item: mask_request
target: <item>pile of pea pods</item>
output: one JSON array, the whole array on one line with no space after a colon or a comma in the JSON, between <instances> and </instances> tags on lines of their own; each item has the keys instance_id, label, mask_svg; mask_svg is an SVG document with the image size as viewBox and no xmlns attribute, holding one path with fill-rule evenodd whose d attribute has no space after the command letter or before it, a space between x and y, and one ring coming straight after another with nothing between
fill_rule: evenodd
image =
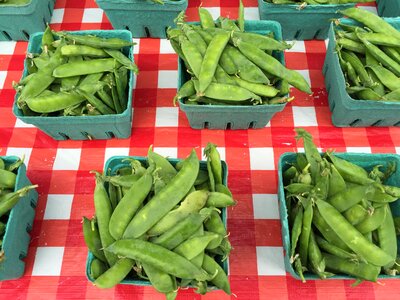
<instances>
[{"instance_id":1,"label":"pile of pea pods","mask_svg":"<svg viewBox=\"0 0 400 300\"><path fill-rule=\"evenodd\" d=\"M399 234L400 222L399 217L394 218L389 203L397 201L400 196L400 188L383 184L385 180L391 176L397 167L390 163L383 172L378 164L369 173L363 168L339 157L330 152L326 152L322 155L318 152L311 135L303 129L298 128L296 138L303 141L305 153L297 153L296 161L282 173L285 192L285 202L287 207L290 236L290 261L302 280L305 281L304 272L314 273L322 279L328 278L335 275L350 275L360 281L364 280L376 282L379 274L383 273L392 276L400 272L396 233Z\"/></svg>"},{"instance_id":2,"label":"pile of pea pods","mask_svg":"<svg viewBox=\"0 0 400 300\"><path fill-rule=\"evenodd\" d=\"M123 40L119 38L102 38L91 35L80 35L64 32L52 32L48 26L43 35L41 45L42 53L29 53L27 59L28 75L18 83L14 83L14 87L19 93L17 104L22 111L24 115L57 116L71 116L121 114L127 107L128 98L127 96L129 77L128 69L138 73L137 65L121 52L121 48L132 46L132 42Z\"/></svg>"},{"instance_id":3,"label":"pile of pea pods","mask_svg":"<svg viewBox=\"0 0 400 300\"><path fill-rule=\"evenodd\" d=\"M269 3L278 4L301 4L305 6L308 5L320 5L337 4L358 3L362 3L373 2L376 0L263 0Z\"/></svg>"},{"instance_id":4,"label":"pile of pea pods","mask_svg":"<svg viewBox=\"0 0 400 300\"><path fill-rule=\"evenodd\" d=\"M400 41L400 32L383 19L376 15L363 9L354 8L344 9L341 13L353 20L362 24L360 25L350 25L342 19L336 21L337 25L335 29L336 41L336 48L338 55L340 64L346 80L346 91L355 99L385 101L400 101L400 53L399 49Z\"/></svg>"},{"instance_id":5,"label":"pile of pea pods","mask_svg":"<svg viewBox=\"0 0 400 300\"><path fill-rule=\"evenodd\" d=\"M273 35L263 35L244 31L244 19L243 6L240 1L238 22L220 16L215 23L208 10L199 6L199 16L201 25L195 25L185 22L185 17L182 12L175 21L178 27L167 29L167 36L174 50L183 61L188 72L191 77L179 90L173 102L182 99L186 104L237 105L253 105L286 103L294 99L287 97L289 90L289 84L305 92L311 94L310 84L297 72L286 68L275 56L277 52L289 49L291 45L275 39Z\"/></svg>"},{"instance_id":6,"label":"pile of pea pods","mask_svg":"<svg viewBox=\"0 0 400 300\"><path fill-rule=\"evenodd\" d=\"M2 243L6 229L10 211L17 204L20 199L28 193L31 189L35 189L38 185L32 185L26 186L20 189L16 190L15 189L17 177L17 173L19 166L23 163L23 159L19 159L11 164L6 164L4 160L0 158L0 269L1 267L1 263L6 257L6 255L2 249Z\"/></svg>"},{"instance_id":7,"label":"pile of pea pods","mask_svg":"<svg viewBox=\"0 0 400 300\"><path fill-rule=\"evenodd\" d=\"M96 185L94 193L95 216L90 220L84 217L83 224L84 239L90 251L95 257L90 264L90 276L94 281L94 285L101 288L110 288L124 280L148 280L156 290L166 295L167 299L175 299L180 288L195 287L197 293L204 294L211 289L221 289L228 294L231 294L228 278L220 264L229 256L231 248L224 222L221 216L221 210L236 203L233 199L228 187L223 184L223 169L219 154L214 144L209 143L205 149L207 160L207 169L202 169L194 148L188 157L174 165L165 158L149 149L146 164L132 158L128 159L130 166L119 169L116 175L96 173Z\"/></svg>"}]
</instances>

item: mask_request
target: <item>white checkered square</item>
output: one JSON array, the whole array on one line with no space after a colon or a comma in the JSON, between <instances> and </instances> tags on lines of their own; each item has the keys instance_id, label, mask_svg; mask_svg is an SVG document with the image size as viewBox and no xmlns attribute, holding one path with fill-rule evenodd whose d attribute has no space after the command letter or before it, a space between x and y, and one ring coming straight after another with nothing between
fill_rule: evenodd
<instances>
[{"instance_id":1,"label":"white checkered square","mask_svg":"<svg viewBox=\"0 0 400 300\"><path fill-rule=\"evenodd\" d=\"M43 219L48 220L52 219L53 220L68 220L70 217L73 198L73 195L67 194L49 194L47 200L45 211Z\"/></svg>"},{"instance_id":2,"label":"white checkered square","mask_svg":"<svg viewBox=\"0 0 400 300\"><path fill-rule=\"evenodd\" d=\"M372 147L346 147L346 151L352 153L350 152L357 153L372 153L371 148Z\"/></svg>"},{"instance_id":3,"label":"white checkered square","mask_svg":"<svg viewBox=\"0 0 400 300\"><path fill-rule=\"evenodd\" d=\"M138 38L133 38L133 40L132 40L134 44L133 49L133 54L137 54L139 53L140 39Z\"/></svg>"},{"instance_id":4,"label":"white checkered square","mask_svg":"<svg viewBox=\"0 0 400 300\"><path fill-rule=\"evenodd\" d=\"M179 108L177 107L157 107L156 110L156 117L155 126L158 127L177 127L178 125L178 120Z\"/></svg>"},{"instance_id":5,"label":"white checkered square","mask_svg":"<svg viewBox=\"0 0 400 300\"><path fill-rule=\"evenodd\" d=\"M129 156L129 148L125 148L120 147L122 148L106 148L105 153L105 162L109 159L114 156Z\"/></svg>"},{"instance_id":6,"label":"white checkered square","mask_svg":"<svg viewBox=\"0 0 400 300\"><path fill-rule=\"evenodd\" d=\"M9 156L16 156L22 159L23 155L24 157L24 164L28 167L31 154L32 150L32 148L20 148L8 147L7 150L6 155Z\"/></svg>"},{"instance_id":7,"label":"white checkered square","mask_svg":"<svg viewBox=\"0 0 400 300\"><path fill-rule=\"evenodd\" d=\"M301 107L293 106L292 109L293 113L294 125L295 127L308 126L318 126L317 121L316 112L314 107Z\"/></svg>"},{"instance_id":8,"label":"white checkered square","mask_svg":"<svg viewBox=\"0 0 400 300\"><path fill-rule=\"evenodd\" d=\"M258 7L245 7L244 10L244 19L247 20L260 20L260 17Z\"/></svg>"},{"instance_id":9,"label":"white checkered square","mask_svg":"<svg viewBox=\"0 0 400 300\"><path fill-rule=\"evenodd\" d=\"M283 247L272 247L260 246L256 248L257 262L258 276L276 276L285 275L286 273L284 263Z\"/></svg>"},{"instance_id":10,"label":"white checkered square","mask_svg":"<svg viewBox=\"0 0 400 300\"><path fill-rule=\"evenodd\" d=\"M221 15L221 11L220 7L208 7L206 8L212 16L215 21L218 17L222 16Z\"/></svg>"},{"instance_id":11,"label":"white checkered square","mask_svg":"<svg viewBox=\"0 0 400 300\"><path fill-rule=\"evenodd\" d=\"M0 89L4 88L8 88L4 86L7 74L7 71L0 71Z\"/></svg>"},{"instance_id":12,"label":"white checkered square","mask_svg":"<svg viewBox=\"0 0 400 300\"><path fill-rule=\"evenodd\" d=\"M267 148L251 148L249 149L250 155L250 166L251 170L273 170L275 169L274 162L274 157L273 148L269 147L265 147Z\"/></svg>"},{"instance_id":13,"label":"white checkered square","mask_svg":"<svg viewBox=\"0 0 400 300\"><path fill-rule=\"evenodd\" d=\"M36 253L32 272L32 276L59 276L61 272L62 263L64 252L64 247L38 247Z\"/></svg>"},{"instance_id":14,"label":"white checkered square","mask_svg":"<svg viewBox=\"0 0 400 300\"><path fill-rule=\"evenodd\" d=\"M172 88L176 89L177 88L178 76L178 71L176 70L162 70L158 72L158 88Z\"/></svg>"},{"instance_id":15,"label":"white checkered square","mask_svg":"<svg viewBox=\"0 0 400 300\"><path fill-rule=\"evenodd\" d=\"M220 155L221 160L226 160L226 151L225 147L218 147L217 145L217 149ZM202 155L202 160L206 160L206 156L204 154L204 149L206 148L202 147L201 151Z\"/></svg>"},{"instance_id":16,"label":"white checkered square","mask_svg":"<svg viewBox=\"0 0 400 300\"><path fill-rule=\"evenodd\" d=\"M74 149L58 148L53 167L53 170L78 170L79 168L80 159L81 153L81 149Z\"/></svg>"},{"instance_id":17,"label":"white checkered square","mask_svg":"<svg viewBox=\"0 0 400 300\"><path fill-rule=\"evenodd\" d=\"M53 12L51 20L51 22L49 23L53 24L62 23L64 15L65 9L63 8L61 9L54 9Z\"/></svg>"},{"instance_id":18,"label":"white checkered square","mask_svg":"<svg viewBox=\"0 0 400 300\"><path fill-rule=\"evenodd\" d=\"M17 118L16 121L15 126L13 127L18 128L35 128L35 126L31 124L26 123L21 120Z\"/></svg>"},{"instance_id":19,"label":"white checkered square","mask_svg":"<svg viewBox=\"0 0 400 300\"><path fill-rule=\"evenodd\" d=\"M254 194L252 195L253 203L253 207L254 219L279 219L279 210L278 199L277 194Z\"/></svg>"},{"instance_id":20,"label":"white checkered square","mask_svg":"<svg viewBox=\"0 0 400 300\"><path fill-rule=\"evenodd\" d=\"M101 23L102 21L103 14L103 10L98 8L85 8L84 11L82 21L82 23Z\"/></svg>"},{"instance_id":21,"label":"white checkered square","mask_svg":"<svg viewBox=\"0 0 400 300\"><path fill-rule=\"evenodd\" d=\"M15 41L1 41L0 44L0 55L11 55L13 54L15 49L16 43Z\"/></svg>"},{"instance_id":22,"label":"white checkered square","mask_svg":"<svg viewBox=\"0 0 400 300\"><path fill-rule=\"evenodd\" d=\"M172 47L170 41L166 39L160 39L160 54L168 54L175 53L175 52Z\"/></svg>"},{"instance_id":23,"label":"white checkered square","mask_svg":"<svg viewBox=\"0 0 400 300\"><path fill-rule=\"evenodd\" d=\"M153 151L156 153L165 157L172 158L177 158L178 153L177 148L173 147L154 147Z\"/></svg>"},{"instance_id":24,"label":"white checkered square","mask_svg":"<svg viewBox=\"0 0 400 300\"><path fill-rule=\"evenodd\" d=\"M377 12L377 8L374 6L359 6L359 8L364 9L375 14L379 14Z\"/></svg>"},{"instance_id":25,"label":"white checkered square","mask_svg":"<svg viewBox=\"0 0 400 300\"><path fill-rule=\"evenodd\" d=\"M289 49L285 50L285 52L301 52L305 53L306 52L305 48L305 44L304 41L288 41L286 42L294 45Z\"/></svg>"},{"instance_id":26,"label":"white checkered square","mask_svg":"<svg viewBox=\"0 0 400 300\"><path fill-rule=\"evenodd\" d=\"M400 147L395 147L395 150L397 154L400 154Z\"/></svg>"}]
</instances>

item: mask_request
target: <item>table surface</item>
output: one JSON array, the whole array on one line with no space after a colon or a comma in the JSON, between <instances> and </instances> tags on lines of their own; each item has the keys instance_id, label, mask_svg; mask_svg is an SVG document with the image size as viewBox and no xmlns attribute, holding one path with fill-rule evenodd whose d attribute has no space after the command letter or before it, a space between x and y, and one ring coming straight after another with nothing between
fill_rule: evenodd
<instances>
[{"instance_id":1,"label":"table surface","mask_svg":"<svg viewBox=\"0 0 400 300\"><path fill-rule=\"evenodd\" d=\"M39 130L16 119L11 111L15 93L10 84L20 79L27 47L27 42L0 42L0 155L25 155L29 179L38 185L39 198L26 265L25 275L21 279L0 282L0 299L164 299L153 288L122 285L106 290L97 289L85 278L85 266L87 251L82 235L81 224L82 216L92 216L94 211L92 195L95 181L89 170L102 170L106 160L113 155L145 155L150 144L155 151L166 156L183 158L195 147L199 156L207 142L215 143L229 167L228 184L238 204L228 211L228 228L233 249L229 259L231 290L236 295L228 296L217 290L202 297L189 290L180 291L177 299L304 299L399 299L400 280L383 280L377 284L366 282L351 288L351 280L310 281L304 284L292 278L284 269L282 244L277 195L277 162L281 154L298 150L294 137L294 127L303 127L310 131L320 149L335 149L340 152L393 153L400 152L400 128L389 127L377 128L337 128L332 125L322 71L326 48L325 41L296 42L295 46L285 54L287 66L297 70L310 81L314 95L310 96L293 89L292 94L297 98L274 117L265 128L257 130L191 130L185 114L171 103L176 92L177 78L177 57L166 39L136 39L135 60L140 70L133 95L134 115L131 138L93 141L55 141ZM56 30L112 29L105 15L93 0L57 0L50 27ZM220 15L237 18L238 0L205 0L201 3L216 17ZM246 19L259 19L257 0L244 0ZM202 1L189 0L188 20L197 20L197 8ZM366 9L376 11L375 4L364 5Z\"/></svg>"}]
</instances>

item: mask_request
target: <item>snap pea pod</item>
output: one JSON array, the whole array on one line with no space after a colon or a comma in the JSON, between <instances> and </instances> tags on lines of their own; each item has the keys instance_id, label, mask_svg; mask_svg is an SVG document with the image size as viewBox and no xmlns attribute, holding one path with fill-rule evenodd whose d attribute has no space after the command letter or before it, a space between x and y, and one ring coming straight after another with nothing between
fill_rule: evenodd
<instances>
[{"instance_id":1,"label":"snap pea pod","mask_svg":"<svg viewBox=\"0 0 400 300\"><path fill-rule=\"evenodd\" d=\"M96 36L90 35L80 35L72 34L64 32L53 32L56 36L62 37L75 43L81 45L85 45L97 48L116 49L120 49L124 47L132 46L134 43L117 38L101 38Z\"/></svg>"}]
</instances>

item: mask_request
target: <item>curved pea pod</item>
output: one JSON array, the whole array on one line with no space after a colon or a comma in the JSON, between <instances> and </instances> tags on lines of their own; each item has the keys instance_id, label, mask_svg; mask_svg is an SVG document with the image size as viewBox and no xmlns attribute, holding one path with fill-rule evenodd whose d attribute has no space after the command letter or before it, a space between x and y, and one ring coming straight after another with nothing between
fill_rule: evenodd
<instances>
[{"instance_id":1,"label":"curved pea pod","mask_svg":"<svg viewBox=\"0 0 400 300\"><path fill-rule=\"evenodd\" d=\"M208 87L204 94L207 97L215 99L223 100L227 102L231 103L247 100L254 100L260 102L261 98L250 91L246 89L236 86L225 84L215 83L211 83ZM195 88L197 92L199 91L198 86L199 82L197 80L193 80Z\"/></svg>"},{"instance_id":2,"label":"curved pea pod","mask_svg":"<svg viewBox=\"0 0 400 300\"><path fill-rule=\"evenodd\" d=\"M260 96L268 97L272 97L276 96L279 92L279 90L272 86L261 84L254 83L246 81L235 76L233 77L232 77L237 84L239 86L253 92L254 93Z\"/></svg>"},{"instance_id":3,"label":"curved pea pod","mask_svg":"<svg viewBox=\"0 0 400 300\"><path fill-rule=\"evenodd\" d=\"M111 288L120 283L129 273L132 269L134 262L132 259L126 258L122 258L117 260L115 264L102 274L95 280L94 285L100 288Z\"/></svg>"},{"instance_id":4,"label":"curved pea pod","mask_svg":"<svg viewBox=\"0 0 400 300\"><path fill-rule=\"evenodd\" d=\"M109 107L93 94L89 93L84 90L83 90L78 87L76 90L77 94L81 96L90 103L91 106L99 111L100 114L104 115L111 114L115 114L115 111Z\"/></svg>"},{"instance_id":5,"label":"curved pea pod","mask_svg":"<svg viewBox=\"0 0 400 300\"><path fill-rule=\"evenodd\" d=\"M183 84L176 95L173 100L173 104L176 105L176 102L181 99L184 98L194 95L196 92L194 85L192 80L188 80Z\"/></svg>"},{"instance_id":6,"label":"curved pea pod","mask_svg":"<svg viewBox=\"0 0 400 300\"><path fill-rule=\"evenodd\" d=\"M346 184L343 178L336 168L333 164L330 164L330 173L329 182L328 197L331 197L345 189L346 189Z\"/></svg>"},{"instance_id":7,"label":"curved pea pod","mask_svg":"<svg viewBox=\"0 0 400 300\"><path fill-rule=\"evenodd\" d=\"M323 257L325 260L326 268L334 272L343 273L354 276L357 278L359 278L371 281L376 282L380 271L380 267L374 266L375 265L360 262L356 263L352 262L347 259L340 258L330 254L323 253Z\"/></svg>"},{"instance_id":8,"label":"curved pea pod","mask_svg":"<svg viewBox=\"0 0 400 300\"><path fill-rule=\"evenodd\" d=\"M394 196L393 196L380 189L380 187L376 187L375 190L375 192L369 197L366 199L368 200L375 203L390 203L395 201L399 198Z\"/></svg>"},{"instance_id":9,"label":"curved pea pod","mask_svg":"<svg viewBox=\"0 0 400 300\"><path fill-rule=\"evenodd\" d=\"M191 213L184 219L179 222L173 227L159 236L151 239L151 242L162 246L170 250L176 247L187 239L200 228L205 220L210 217L211 212L212 213L213 209L209 208L204 208L198 213Z\"/></svg>"},{"instance_id":10,"label":"curved pea pod","mask_svg":"<svg viewBox=\"0 0 400 300\"><path fill-rule=\"evenodd\" d=\"M97 225L95 218L94 218L90 220L88 218L84 217L83 218L83 223L82 221L83 230L83 234L85 242L86 245L91 253L100 260L106 263L106 259L103 252L99 233Z\"/></svg>"},{"instance_id":11,"label":"curved pea pod","mask_svg":"<svg viewBox=\"0 0 400 300\"><path fill-rule=\"evenodd\" d=\"M120 186L125 188L129 188L136 182L144 175L144 172L140 172L138 173L127 175L121 175L109 176L105 176L104 179L106 182L110 182L112 184L116 186Z\"/></svg>"},{"instance_id":12,"label":"curved pea pod","mask_svg":"<svg viewBox=\"0 0 400 300\"><path fill-rule=\"evenodd\" d=\"M292 85L300 90L309 94L313 93L312 92L309 85L302 75L301 75L295 71L286 68L276 59L270 55L261 50L249 43L244 42L240 39L236 39L235 44L244 55L250 60L262 69L273 75L286 80Z\"/></svg>"},{"instance_id":13,"label":"curved pea pod","mask_svg":"<svg viewBox=\"0 0 400 300\"><path fill-rule=\"evenodd\" d=\"M167 184L168 185L145 204L145 205L133 218L126 229L124 234L124 238L137 237L141 236L153 226L174 207L178 204L181 200L189 191L192 187L198 173L199 167L199 161L194 150L192 150L191 154L185 161L182 168L172 180Z\"/></svg>"},{"instance_id":14,"label":"curved pea pod","mask_svg":"<svg viewBox=\"0 0 400 300\"><path fill-rule=\"evenodd\" d=\"M212 277L205 271L197 267L187 259L161 246L145 241L137 239L123 239L115 242L106 249L106 250L114 253L120 256L126 257L145 263L150 264L159 269L178 278L189 279L195 279L199 281L209 280Z\"/></svg>"},{"instance_id":15,"label":"curved pea pod","mask_svg":"<svg viewBox=\"0 0 400 300\"><path fill-rule=\"evenodd\" d=\"M214 177L215 183L218 184L222 184L222 166L220 156L215 144L211 143L208 143L205 148L204 151L204 155L205 153L206 157L210 157L211 162L211 166Z\"/></svg>"},{"instance_id":16,"label":"curved pea pod","mask_svg":"<svg viewBox=\"0 0 400 300\"><path fill-rule=\"evenodd\" d=\"M208 197L208 192L203 190L199 190L191 193L184 199L179 207L169 212L152 227L147 233L150 236L156 236L161 234L172 228L178 222L186 217L191 213L200 211L200 209L204 207Z\"/></svg>"},{"instance_id":17,"label":"curved pea pod","mask_svg":"<svg viewBox=\"0 0 400 300\"><path fill-rule=\"evenodd\" d=\"M170 162L164 157L163 156L156 153L152 150L152 146L150 146L147 155L149 160L151 160L155 165L158 176L164 180L166 184L177 174L176 170Z\"/></svg>"},{"instance_id":18,"label":"curved pea pod","mask_svg":"<svg viewBox=\"0 0 400 300\"><path fill-rule=\"evenodd\" d=\"M382 97L384 99L382 100L389 101L400 101L400 88L398 89L386 94Z\"/></svg>"},{"instance_id":19,"label":"curved pea pod","mask_svg":"<svg viewBox=\"0 0 400 300\"><path fill-rule=\"evenodd\" d=\"M97 48L115 49L119 49L130 46L134 45L134 43L118 38L102 38L91 35L78 35L70 34L62 31L60 32L54 32L57 36L62 37L76 44L86 45Z\"/></svg>"},{"instance_id":20,"label":"curved pea pod","mask_svg":"<svg viewBox=\"0 0 400 300\"><path fill-rule=\"evenodd\" d=\"M114 69L114 76L116 85L115 86L117 90L117 93L119 101L122 111L126 110L127 102L127 97L126 93L127 83L127 79L128 77L126 68L123 67L118 69Z\"/></svg>"},{"instance_id":21,"label":"curved pea pod","mask_svg":"<svg viewBox=\"0 0 400 300\"><path fill-rule=\"evenodd\" d=\"M106 272L108 268L107 267L105 263L99 259L95 258L96 259L93 259L91 264L90 267L90 277L94 279L96 279L105 272Z\"/></svg>"},{"instance_id":22,"label":"curved pea pod","mask_svg":"<svg viewBox=\"0 0 400 300\"><path fill-rule=\"evenodd\" d=\"M390 273L392 271L388 270L394 266L394 262L397 257L397 242L395 226L390 206L387 204L382 208L386 211L386 215L383 221L377 230L379 245L381 249L387 253L393 258L393 262L389 263L389 264L384 266L385 272Z\"/></svg>"},{"instance_id":23,"label":"curved pea pod","mask_svg":"<svg viewBox=\"0 0 400 300\"><path fill-rule=\"evenodd\" d=\"M213 212L212 210L210 217L204 222L204 226L207 231L212 232L219 234L223 236L225 236L227 235L225 226L218 212L214 210Z\"/></svg>"},{"instance_id":24,"label":"curved pea pod","mask_svg":"<svg viewBox=\"0 0 400 300\"><path fill-rule=\"evenodd\" d=\"M319 212L329 226L331 226L347 246L351 249L358 255L367 261L367 262L376 266L385 266L395 260L388 254L375 245L370 242L355 228L332 206L328 203L324 201L316 201L316 202Z\"/></svg>"},{"instance_id":25,"label":"curved pea pod","mask_svg":"<svg viewBox=\"0 0 400 300\"><path fill-rule=\"evenodd\" d=\"M354 54L355 53L349 51L349 52L342 50L341 53L343 59L350 63L353 67L359 76L364 86L369 86L369 87L374 85L374 83L365 69L364 65L358 57L358 56Z\"/></svg>"},{"instance_id":26,"label":"curved pea pod","mask_svg":"<svg viewBox=\"0 0 400 300\"><path fill-rule=\"evenodd\" d=\"M208 28L214 28L215 26L215 24L211 14L210 13L207 9L200 7L198 9L199 18L200 18L201 25L203 29Z\"/></svg>"},{"instance_id":27,"label":"curved pea pod","mask_svg":"<svg viewBox=\"0 0 400 300\"><path fill-rule=\"evenodd\" d=\"M231 206L236 205L236 201L231 197L225 194L226 193L214 192L210 192L206 203L206 206L211 207L219 207L219 208Z\"/></svg>"},{"instance_id":28,"label":"curved pea pod","mask_svg":"<svg viewBox=\"0 0 400 300\"><path fill-rule=\"evenodd\" d=\"M61 65L55 68L52 75L57 78L68 77L73 76L84 75L103 72L109 72L114 70L118 66L117 61L113 58L104 58L102 59L96 59L83 61L71 62Z\"/></svg>"},{"instance_id":29,"label":"curved pea pod","mask_svg":"<svg viewBox=\"0 0 400 300\"><path fill-rule=\"evenodd\" d=\"M104 186L104 181L101 174L96 173L96 183L94 191L94 203L95 211L99 233L102 246L104 248L113 243L114 239L111 235L109 231L109 221L111 217L112 213L111 204L106 190ZM104 254L109 265L112 266L116 263L118 259L113 253L105 252Z\"/></svg>"},{"instance_id":30,"label":"curved pea pod","mask_svg":"<svg viewBox=\"0 0 400 300\"><path fill-rule=\"evenodd\" d=\"M355 52L363 54L367 53L366 52L365 46L360 42L354 41L350 39L343 37L341 38L337 38L336 41L337 45L338 45L345 49Z\"/></svg>"},{"instance_id":31,"label":"curved pea pod","mask_svg":"<svg viewBox=\"0 0 400 300\"><path fill-rule=\"evenodd\" d=\"M308 261L308 257L309 251L308 251L310 236L312 228L313 212L314 210L311 201L307 201L309 202L304 206L303 218L302 223L301 233L299 237L299 252L300 258L303 264L307 265Z\"/></svg>"},{"instance_id":32,"label":"curved pea pod","mask_svg":"<svg viewBox=\"0 0 400 300\"><path fill-rule=\"evenodd\" d=\"M367 11L356 8L347 8L349 9L339 11L340 13L361 23L365 25L374 31L374 32L388 34L395 38L400 39L400 32L382 19L377 15Z\"/></svg>"},{"instance_id":33,"label":"curved pea pod","mask_svg":"<svg viewBox=\"0 0 400 300\"><path fill-rule=\"evenodd\" d=\"M194 184L194 186L199 185L200 185L207 182L209 179L208 172L204 170L201 170L200 168L198 175Z\"/></svg>"},{"instance_id":34,"label":"curved pea pod","mask_svg":"<svg viewBox=\"0 0 400 300\"><path fill-rule=\"evenodd\" d=\"M233 196L229 188L226 186L222 184L216 184L215 187L216 192L222 193L232 198Z\"/></svg>"},{"instance_id":35,"label":"curved pea pod","mask_svg":"<svg viewBox=\"0 0 400 300\"><path fill-rule=\"evenodd\" d=\"M354 261L358 261L358 259L356 255L355 254L342 249L333 244L330 243L323 238L317 235L316 234L315 238L318 245L321 249L327 253L334 255L341 258L350 260Z\"/></svg>"},{"instance_id":36,"label":"curved pea pod","mask_svg":"<svg viewBox=\"0 0 400 300\"><path fill-rule=\"evenodd\" d=\"M376 188L372 185L356 185L346 189L341 192L337 193L333 196L328 199L328 202L333 206L340 212L343 212L360 202L364 199L368 199L372 197L375 193Z\"/></svg>"},{"instance_id":37,"label":"curved pea pod","mask_svg":"<svg viewBox=\"0 0 400 300\"><path fill-rule=\"evenodd\" d=\"M292 183L284 187L287 192L291 195L301 195L305 193L309 193L313 189L313 185L309 184L301 183Z\"/></svg>"},{"instance_id":38,"label":"curved pea pod","mask_svg":"<svg viewBox=\"0 0 400 300\"><path fill-rule=\"evenodd\" d=\"M203 59L203 57L200 52L194 44L189 41L186 37L181 36L180 39L180 43L182 52L188 64L194 75L198 78L200 73L201 68Z\"/></svg>"},{"instance_id":39,"label":"curved pea pod","mask_svg":"<svg viewBox=\"0 0 400 300\"><path fill-rule=\"evenodd\" d=\"M21 197L25 196L29 191L38 187L38 185L30 185L22 188L18 190L1 196L0 199L0 217L7 213L8 212L17 204Z\"/></svg>"},{"instance_id":40,"label":"curved pea pod","mask_svg":"<svg viewBox=\"0 0 400 300\"><path fill-rule=\"evenodd\" d=\"M174 291L177 290L177 286L175 278L150 264L146 263L142 263L142 266L149 280L152 285L158 292L163 293L169 293Z\"/></svg>"},{"instance_id":41,"label":"curved pea pod","mask_svg":"<svg viewBox=\"0 0 400 300\"><path fill-rule=\"evenodd\" d=\"M104 58L102 57L107 57L109 55L103 50L98 48L90 47L92 46L80 45L76 45L70 44L72 45L65 45L61 47L61 54L64 56L80 56L95 57Z\"/></svg>"},{"instance_id":42,"label":"curved pea pod","mask_svg":"<svg viewBox=\"0 0 400 300\"><path fill-rule=\"evenodd\" d=\"M111 49L104 49L104 52L108 54L108 55L112 57L116 60L123 66L128 69L134 71L135 75L139 73L139 70L135 63L132 61L120 51Z\"/></svg>"},{"instance_id":43,"label":"curved pea pod","mask_svg":"<svg viewBox=\"0 0 400 300\"><path fill-rule=\"evenodd\" d=\"M291 231L291 242L290 259L292 263L295 257L295 253L298 241L299 238L302 230L303 214L304 210L302 205L298 205L298 209L296 215L294 219L293 224Z\"/></svg>"},{"instance_id":44,"label":"curved pea pod","mask_svg":"<svg viewBox=\"0 0 400 300\"><path fill-rule=\"evenodd\" d=\"M223 290L226 294L230 295L231 291L229 281L227 276L225 272L222 268L214 259L207 255L205 255L204 258L202 268L208 272L210 274L217 274L214 278L210 280L215 286Z\"/></svg>"},{"instance_id":45,"label":"curved pea pod","mask_svg":"<svg viewBox=\"0 0 400 300\"><path fill-rule=\"evenodd\" d=\"M173 249L174 252L184 257L189 260L193 260L194 259L202 253L204 253L204 251L207 247L211 241L218 239L220 237L216 234L211 234L192 237L183 242ZM200 266L201 268L201 263Z\"/></svg>"},{"instance_id":46,"label":"curved pea pod","mask_svg":"<svg viewBox=\"0 0 400 300\"><path fill-rule=\"evenodd\" d=\"M240 32L236 31L232 33L232 37L239 38L245 42L251 43L253 45L262 50L276 50L281 51L289 49L294 45L287 44L286 42L276 40L273 38L255 33L247 32Z\"/></svg>"},{"instance_id":47,"label":"curved pea pod","mask_svg":"<svg viewBox=\"0 0 400 300\"><path fill-rule=\"evenodd\" d=\"M152 170L148 170L139 180L133 184L127 192L122 198L119 202L112 214L110 218L109 225L109 230L114 239L120 239L129 223L140 206L146 198L150 191L152 187L153 182L153 178L151 174Z\"/></svg>"},{"instance_id":48,"label":"curved pea pod","mask_svg":"<svg viewBox=\"0 0 400 300\"><path fill-rule=\"evenodd\" d=\"M0 169L0 188L9 188L13 189L15 187L16 179L17 175L14 173L8 170L2 169Z\"/></svg>"},{"instance_id":49,"label":"curved pea pod","mask_svg":"<svg viewBox=\"0 0 400 300\"><path fill-rule=\"evenodd\" d=\"M306 281L304 277L303 271L305 270L305 266L304 268L303 265L299 256L297 256L294 261L294 266L296 271L299 275L299 276L303 283L307 282Z\"/></svg>"},{"instance_id":50,"label":"curved pea pod","mask_svg":"<svg viewBox=\"0 0 400 300\"><path fill-rule=\"evenodd\" d=\"M344 212L343 214L348 221L353 225L357 225L358 224L366 218L369 212L369 211L359 204L356 204Z\"/></svg>"},{"instance_id":51,"label":"curved pea pod","mask_svg":"<svg viewBox=\"0 0 400 300\"><path fill-rule=\"evenodd\" d=\"M395 186L383 185L383 188L385 192L386 193L394 197L399 198L400 198L400 187Z\"/></svg>"},{"instance_id":52,"label":"curved pea pod","mask_svg":"<svg viewBox=\"0 0 400 300\"><path fill-rule=\"evenodd\" d=\"M312 271L318 275L321 279L325 279L334 275L333 273L327 272L325 270L326 264L325 266L325 261L320 250L315 238L313 231L311 231L310 236L310 238L308 250L309 264L311 268Z\"/></svg>"}]
</instances>

